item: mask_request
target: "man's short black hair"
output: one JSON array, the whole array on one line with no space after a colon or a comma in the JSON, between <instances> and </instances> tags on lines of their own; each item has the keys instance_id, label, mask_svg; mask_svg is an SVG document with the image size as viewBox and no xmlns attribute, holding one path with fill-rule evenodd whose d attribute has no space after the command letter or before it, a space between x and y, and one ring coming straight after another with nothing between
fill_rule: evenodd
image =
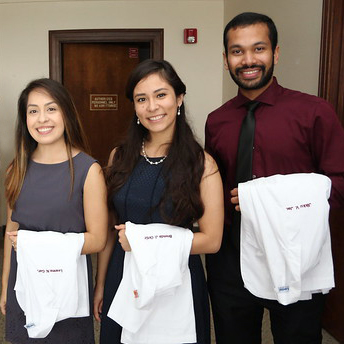
<instances>
[{"instance_id":1,"label":"man's short black hair","mask_svg":"<svg viewBox=\"0 0 344 344\"><path fill-rule=\"evenodd\" d=\"M269 32L269 37L271 44L273 53L275 50L277 45L278 39L278 35L276 27L274 23L271 18L265 15L257 13L251 12L245 12L238 15L231 20L225 27L223 36L223 40L226 56L228 55L228 38L227 34L230 29L234 29L240 27L245 27L250 25L262 23L267 25Z\"/></svg>"}]
</instances>

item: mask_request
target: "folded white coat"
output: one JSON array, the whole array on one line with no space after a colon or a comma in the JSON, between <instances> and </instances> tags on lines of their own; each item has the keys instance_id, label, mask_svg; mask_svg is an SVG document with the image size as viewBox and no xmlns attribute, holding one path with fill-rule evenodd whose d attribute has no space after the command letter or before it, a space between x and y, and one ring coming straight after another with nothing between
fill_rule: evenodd
<instances>
[{"instance_id":1,"label":"folded white coat","mask_svg":"<svg viewBox=\"0 0 344 344\"><path fill-rule=\"evenodd\" d=\"M123 278L108 312L108 316L123 326L121 342L128 344L145 344L164 343L169 344L196 343L196 333L190 272L188 263L193 236L192 231L180 227L161 224L136 225L126 221L126 235L131 246L131 252L125 252Z\"/></svg>"},{"instance_id":2,"label":"folded white coat","mask_svg":"<svg viewBox=\"0 0 344 344\"><path fill-rule=\"evenodd\" d=\"M329 178L323 175L312 173L297 173L299 174L279 175L257 179L239 184L239 200L241 212L241 267L242 275L245 286L253 295L263 298L277 300L284 305L312 298L312 294L318 292L327 293L334 285L334 279L329 226L329 206L328 201L331 189L331 182Z\"/></svg>"},{"instance_id":3,"label":"folded white coat","mask_svg":"<svg viewBox=\"0 0 344 344\"><path fill-rule=\"evenodd\" d=\"M26 315L26 327L30 338L45 338L50 332L56 322L72 317L79 317L90 316L89 297L86 256L81 254L84 241L84 233L63 233L48 231L37 232L26 230L18 230L17 259L18 264L15 290L18 303Z\"/></svg>"}]
</instances>

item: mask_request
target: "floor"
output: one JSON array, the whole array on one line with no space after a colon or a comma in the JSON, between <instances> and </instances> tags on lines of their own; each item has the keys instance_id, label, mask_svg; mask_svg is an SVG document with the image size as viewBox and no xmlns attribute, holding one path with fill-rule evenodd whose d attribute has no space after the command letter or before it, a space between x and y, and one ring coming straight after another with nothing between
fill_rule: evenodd
<instances>
[{"instance_id":1,"label":"floor","mask_svg":"<svg viewBox=\"0 0 344 344\"><path fill-rule=\"evenodd\" d=\"M273 341L269 325L268 313L266 312L264 316L262 332L262 343L267 344L273 344ZM327 333L327 332L323 330L323 339L322 344L341 344ZM4 339L4 317L1 313L0 318L0 344L9 344ZM99 324L95 323L96 343L99 343L98 337L99 331ZM3 245L2 236L0 236L0 257L4 256L3 255ZM2 258L0 258L0 272L2 272ZM212 332L212 344L216 343ZM0 289L1 291L1 284Z\"/></svg>"}]
</instances>

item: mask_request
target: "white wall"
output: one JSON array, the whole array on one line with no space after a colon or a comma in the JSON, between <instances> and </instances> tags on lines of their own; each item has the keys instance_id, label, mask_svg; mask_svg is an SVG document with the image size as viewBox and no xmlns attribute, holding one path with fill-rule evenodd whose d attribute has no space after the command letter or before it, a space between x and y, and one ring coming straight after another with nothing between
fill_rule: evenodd
<instances>
[{"instance_id":1,"label":"white wall","mask_svg":"<svg viewBox=\"0 0 344 344\"><path fill-rule=\"evenodd\" d=\"M189 111L192 123L198 137L202 140L205 120L208 113L222 103L222 94L221 35L223 28L223 0L170 0L148 1L142 0L102 1L12 1L0 1L0 160L1 178L3 179L5 168L13 157L14 131L17 99L20 92L30 80L40 77L47 77L49 73L48 58L48 30L72 29L123 28L164 28L164 57L172 63L187 86L186 106ZM183 28L198 28L198 43L194 45L183 45ZM0 225L5 223L5 210L3 180L1 180L0 215Z\"/></svg>"},{"instance_id":2,"label":"white wall","mask_svg":"<svg viewBox=\"0 0 344 344\"><path fill-rule=\"evenodd\" d=\"M290 0L286 1L282 0L247 0L243 1L235 0L224 0L224 26L236 15L242 12L250 11L265 14L272 18L278 28L280 51L279 61L275 69L275 73L280 84L285 87L299 90L308 93L317 95L318 87L319 62L320 54L321 23L322 17L322 0ZM223 85L223 102L229 99L237 94L237 88L229 76L228 72L224 72Z\"/></svg>"}]
</instances>

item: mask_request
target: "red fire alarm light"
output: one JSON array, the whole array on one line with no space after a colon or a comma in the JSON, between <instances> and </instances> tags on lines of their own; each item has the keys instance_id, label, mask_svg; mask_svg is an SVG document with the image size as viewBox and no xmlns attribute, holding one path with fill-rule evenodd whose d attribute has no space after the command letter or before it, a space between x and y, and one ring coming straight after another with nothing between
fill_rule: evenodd
<instances>
[{"instance_id":1,"label":"red fire alarm light","mask_svg":"<svg viewBox=\"0 0 344 344\"><path fill-rule=\"evenodd\" d=\"M187 29L184 29L184 43L187 44L193 44L197 43L197 29L195 28L191 28Z\"/></svg>"}]
</instances>

